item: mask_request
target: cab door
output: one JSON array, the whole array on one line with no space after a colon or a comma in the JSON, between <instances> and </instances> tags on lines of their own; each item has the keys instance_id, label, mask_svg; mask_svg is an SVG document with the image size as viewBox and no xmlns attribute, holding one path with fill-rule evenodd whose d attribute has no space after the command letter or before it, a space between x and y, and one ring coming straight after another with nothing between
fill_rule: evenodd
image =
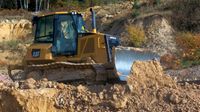
<instances>
[{"instance_id":1,"label":"cab door","mask_svg":"<svg viewBox=\"0 0 200 112\"><path fill-rule=\"evenodd\" d=\"M64 55L69 56L76 55L77 53L77 49L78 35L74 21L71 15L70 14L66 15L68 14L64 15L56 15L55 20L55 30L54 28L55 32L55 38L54 43L56 51L55 54L58 55Z\"/></svg>"}]
</instances>

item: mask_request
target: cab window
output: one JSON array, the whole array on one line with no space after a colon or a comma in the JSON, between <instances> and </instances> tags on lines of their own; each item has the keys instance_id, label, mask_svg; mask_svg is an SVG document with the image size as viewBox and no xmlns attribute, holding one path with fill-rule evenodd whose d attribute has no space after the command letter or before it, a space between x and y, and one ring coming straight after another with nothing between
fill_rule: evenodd
<instances>
[{"instance_id":1,"label":"cab window","mask_svg":"<svg viewBox=\"0 0 200 112\"><path fill-rule=\"evenodd\" d=\"M44 17L38 18L37 24L36 31L35 41L38 42L52 42L53 40L53 25L54 21L53 23L54 17L52 16L48 16Z\"/></svg>"}]
</instances>

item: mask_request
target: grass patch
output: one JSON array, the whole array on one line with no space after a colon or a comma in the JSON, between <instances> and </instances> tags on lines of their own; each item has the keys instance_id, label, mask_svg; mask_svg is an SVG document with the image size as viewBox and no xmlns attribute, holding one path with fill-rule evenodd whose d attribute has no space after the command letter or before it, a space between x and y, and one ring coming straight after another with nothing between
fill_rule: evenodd
<instances>
[{"instance_id":1,"label":"grass patch","mask_svg":"<svg viewBox=\"0 0 200 112\"><path fill-rule=\"evenodd\" d=\"M145 34L144 30L136 26L130 25L132 26L127 26L127 31L129 35L130 40L132 45L136 47L140 47L144 44L145 40Z\"/></svg>"},{"instance_id":2,"label":"grass patch","mask_svg":"<svg viewBox=\"0 0 200 112\"><path fill-rule=\"evenodd\" d=\"M8 40L10 41L6 41L0 42L0 48L4 50L17 50L18 49L18 45L23 42L20 40Z\"/></svg>"},{"instance_id":3,"label":"grass patch","mask_svg":"<svg viewBox=\"0 0 200 112\"><path fill-rule=\"evenodd\" d=\"M182 60L181 63L180 63L182 68L186 68L198 65L200 65L200 60Z\"/></svg>"},{"instance_id":4,"label":"grass patch","mask_svg":"<svg viewBox=\"0 0 200 112\"><path fill-rule=\"evenodd\" d=\"M200 34L195 34L188 32L180 33L176 38L176 42L178 46L180 49L179 54L180 58L181 62L180 60L181 67L185 68L197 65L200 65Z\"/></svg>"}]
</instances>

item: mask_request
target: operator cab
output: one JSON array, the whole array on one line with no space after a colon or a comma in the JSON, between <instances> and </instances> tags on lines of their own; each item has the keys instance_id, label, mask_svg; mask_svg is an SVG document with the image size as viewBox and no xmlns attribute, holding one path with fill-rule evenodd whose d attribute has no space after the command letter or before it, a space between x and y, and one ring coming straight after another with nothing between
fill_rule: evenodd
<instances>
[{"instance_id":1,"label":"operator cab","mask_svg":"<svg viewBox=\"0 0 200 112\"><path fill-rule=\"evenodd\" d=\"M72 13L53 14L42 16L37 16L33 18L33 23L35 31L35 36L34 43L51 43L53 44L52 49L52 53L55 55L62 55L69 56L76 55L77 53L78 39L78 35L79 33L83 33L87 32L85 30L83 18L81 14L74 12L70 12Z\"/></svg>"}]
</instances>

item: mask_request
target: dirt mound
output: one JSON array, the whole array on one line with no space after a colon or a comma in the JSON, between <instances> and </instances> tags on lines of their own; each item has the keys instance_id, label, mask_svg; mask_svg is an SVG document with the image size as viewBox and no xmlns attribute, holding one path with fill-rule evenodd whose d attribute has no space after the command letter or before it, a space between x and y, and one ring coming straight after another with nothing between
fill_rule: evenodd
<instances>
[{"instance_id":1,"label":"dirt mound","mask_svg":"<svg viewBox=\"0 0 200 112\"><path fill-rule=\"evenodd\" d=\"M177 50L175 40L174 41L175 35L175 31L168 20L168 19L163 16L159 13L155 13L143 15L136 18L135 19L132 15L133 11L132 8L132 4L129 2L124 2L122 6L120 5L122 4L115 5L111 7L106 6L102 7L96 7L94 8L97 13L97 30L101 32L107 33L115 36L119 36L122 44L124 46L129 46L131 45L130 36L126 30L128 25L138 26L144 30L145 34L146 40L143 47L151 50L158 53L159 55L163 55L169 53L175 53ZM89 15L86 22L88 26L86 27L91 27L90 22ZM117 11L120 9L122 11ZM85 14L88 15L90 14Z\"/></svg>"},{"instance_id":2,"label":"dirt mound","mask_svg":"<svg viewBox=\"0 0 200 112\"><path fill-rule=\"evenodd\" d=\"M3 19L5 20L0 20L0 42L3 41L11 40L14 39L25 38L29 35L31 34L32 30L32 25L30 21L25 19L19 19L21 20L15 19Z\"/></svg>"},{"instance_id":3,"label":"dirt mound","mask_svg":"<svg viewBox=\"0 0 200 112\"><path fill-rule=\"evenodd\" d=\"M17 111L40 112L53 111L51 112L59 111L63 112L70 111L99 111L97 110L106 111L116 111L125 106L126 106L126 101L127 101L124 96L125 92L125 87L121 85L114 85L99 86L101 85L93 86L88 86L78 85L80 86L66 85L48 81L46 82L44 81L40 82L36 82L31 79L28 79L30 80L23 83L25 84L20 84L15 83L14 85L9 85L12 87L1 88L1 97L0 101L2 105L0 107L0 111L5 112L3 111L10 112Z\"/></svg>"},{"instance_id":4,"label":"dirt mound","mask_svg":"<svg viewBox=\"0 0 200 112\"><path fill-rule=\"evenodd\" d=\"M132 72L128 80L128 84L117 84L95 85L76 85L64 84L55 82L47 81L47 78L40 81L36 81L32 79L29 79L25 81L11 83L6 85L1 82L0 91L0 111L12 112L15 111L38 112L55 111L61 112L72 111L113 111L124 111L126 112L143 111L200 111L200 106L199 85L192 85L186 84L181 86L176 84L171 78L163 74L162 68L158 62L154 61L147 62L136 62L133 66Z\"/></svg>"},{"instance_id":5,"label":"dirt mound","mask_svg":"<svg viewBox=\"0 0 200 112\"><path fill-rule=\"evenodd\" d=\"M4 72L1 72L0 70L0 82L7 83L12 83L12 79Z\"/></svg>"},{"instance_id":6,"label":"dirt mound","mask_svg":"<svg viewBox=\"0 0 200 112\"><path fill-rule=\"evenodd\" d=\"M183 89L184 86L177 85L169 76L165 75L164 74L162 68L159 63L160 62L151 61L149 62L136 62L133 66L132 75L129 79L128 81L131 92L129 96L130 96L128 100L129 110L131 111L135 111L139 110L144 111L154 111L158 112L163 111L199 111L200 109L200 105L199 100L200 102L200 96L198 95L200 92L198 89L193 89L191 86L190 91ZM193 88L199 88L200 86L199 87L198 85Z\"/></svg>"},{"instance_id":7,"label":"dirt mound","mask_svg":"<svg viewBox=\"0 0 200 112\"><path fill-rule=\"evenodd\" d=\"M177 51L176 46L175 39L175 35L174 37L175 32L174 30L167 19L164 17L160 15L154 14L156 15L152 15L139 18L135 19L132 24L133 24L140 27L144 29L146 37L146 41L144 47L147 48L151 49L152 51L156 52L161 55L163 55L169 53L175 53Z\"/></svg>"}]
</instances>

